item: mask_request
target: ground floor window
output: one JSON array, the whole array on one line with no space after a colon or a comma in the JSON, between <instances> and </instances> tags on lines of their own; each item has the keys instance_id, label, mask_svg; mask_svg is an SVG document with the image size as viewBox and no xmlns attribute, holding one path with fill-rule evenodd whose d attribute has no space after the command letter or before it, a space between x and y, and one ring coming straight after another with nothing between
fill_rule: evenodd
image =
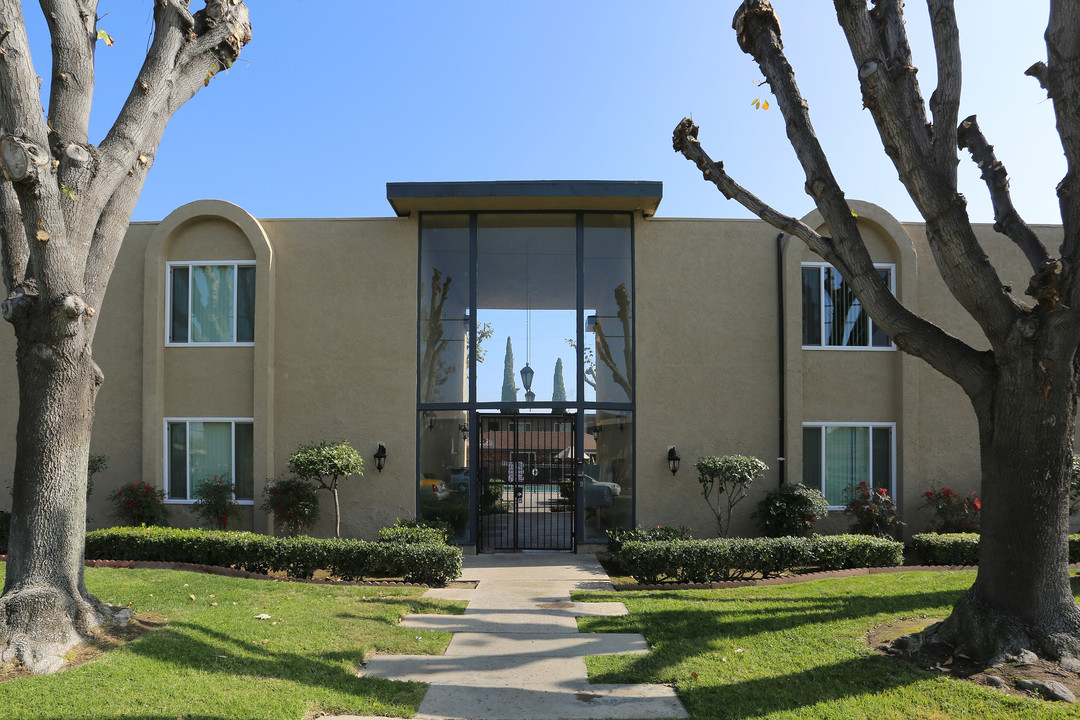
<instances>
[{"instance_id":1,"label":"ground floor window","mask_svg":"<svg viewBox=\"0 0 1080 720\"><path fill-rule=\"evenodd\" d=\"M233 482L235 498L241 502L253 502L253 422L249 419L166 419L165 426L166 461L165 466L167 499L173 501L190 501L201 484L213 478L228 478Z\"/></svg>"},{"instance_id":2,"label":"ground floor window","mask_svg":"<svg viewBox=\"0 0 1080 720\"><path fill-rule=\"evenodd\" d=\"M854 488L862 482L875 489L884 489L895 497L895 424L838 424L808 423L803 426L803 484L822 490L830 507L840 508L846 505Z\"/></svg>"}]
</instances>

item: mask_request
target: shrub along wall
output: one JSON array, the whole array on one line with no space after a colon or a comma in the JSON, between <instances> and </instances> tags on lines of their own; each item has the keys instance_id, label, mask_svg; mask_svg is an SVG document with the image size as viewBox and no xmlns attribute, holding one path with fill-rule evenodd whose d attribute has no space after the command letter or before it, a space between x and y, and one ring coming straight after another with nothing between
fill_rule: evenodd
<instances>
[{"instance_id":1,"label":"shrub along wall","mask_svg":"<svg viewBox=\"0 0 1080 720\"><path fill-rule=\"evenodd\" d=\"M979 561L979 533L959 533L937 534L927 533L913 536L911 544L924 563L932 565L977 565ZM1080 563L1080 534L1069 535L1069 563Z\"/></svg>"},{"instance_id":2,"label":"shrub along wall","mask_svg":"<svg viewBox=\"0 0 1080 720\"><path fill-rule=\"evenodd\" d=\"M341 539L324 539L301 536L280 538L252 533L152 527L140 528L125 527L91 531L86 537L86 555L88 559L176 562L233 567L255 573L284 572L288 577L311 578L318 569L348 581L369 578L403 577L407 582L443 585L461 575L462 553L458 548L423 537L416 541L401 538L376 542Z\"/></svg>"},{"instance_id":3,"label":"shrub along wall","mask_svg":"<svg viewBox=\"0 0 1080 720\"><path fill-rule=\"evenodd\" d=\"M623 544L619 557L623 569L639 582L651 584L664 579L682 583L700 583L742 579L754 576L768 578L796 568L821 567L828 569L899 566L903 563L903 543L865 535L834 535L830 536L763 538L724 538L705 540L629 541Z\"/></svg>"}]
</instances>

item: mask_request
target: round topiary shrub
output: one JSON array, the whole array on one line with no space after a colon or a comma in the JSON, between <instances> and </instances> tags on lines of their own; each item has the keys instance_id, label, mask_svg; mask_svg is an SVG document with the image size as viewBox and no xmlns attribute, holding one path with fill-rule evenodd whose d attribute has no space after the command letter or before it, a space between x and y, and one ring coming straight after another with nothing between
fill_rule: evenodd
<instances>
[{"instance_id":1,"label":"round topiary shrub","mask_svg":"<svg viewBox=\"0 0 1080 720\"><path fill-rule=\"evenodd\" d=\"M769 537L784 537L788 536L805 537L812 535L815 522L826 517L828 513L827 501L820 491L799 483L785 483L778 488L769 492L758 504L752 517L756 518L763 534Z\"/></svg>"}]
</instances>

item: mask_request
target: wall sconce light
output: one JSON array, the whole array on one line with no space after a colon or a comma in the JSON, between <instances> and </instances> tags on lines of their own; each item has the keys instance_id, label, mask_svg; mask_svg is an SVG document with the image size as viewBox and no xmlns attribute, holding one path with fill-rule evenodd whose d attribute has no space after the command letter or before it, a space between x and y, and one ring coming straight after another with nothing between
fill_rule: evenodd
<instances>
[{"instance_id":1,"label":"wall sconce light","mask_svg":"<svg viewBox=\"0 0 1080 720\"><path fill-rule=\"evenodd\" d=\"M627 418L623 415L618 415L617 420L618 430L619 428L620 432L624 431L627 425Z\"/></svg>"},{"instance_id":2,"label":"wall sconce light","mask_svg":"<svg viewBox=\"0 0 1080 720\"><path fill-rule=\"evenodd\" d=\"M374 455L376 469L381 473L385 465L387 454L386 448L384 444L380 442Z\"/></svg>"},{"instance_id":3,"label":"wall sconce light","mask_svg":"<svg viewBox=\"0 0 1080 720\"><path fill-rule=\"evenodd\" d=\"M673 476L679 471L681 458L677 453L675 446L670 446L667 454L668 466Z\"/></svg>"},{"instance_id":4,"label":"wall sconce light","mask_svg":"<svg viewBox=\"0 0 1080 720\"><path fill-rule=\"evenodd\" d=\"M596 439L598 438L602 430L602 427L598 425L592 425L587 428L586 432L591 435Z\"/></svg>"},{"instance_id":5,"label":"wall sconce light","mask_svg":"<svg viewBox=\"0 0 1080 720\"><path fill-rule=\"evenodd\" d=\"M463 442L467 442L469 437L469 427L468 423L461 423L458 428L462 435Z\"/></svg>"}]
</instances>

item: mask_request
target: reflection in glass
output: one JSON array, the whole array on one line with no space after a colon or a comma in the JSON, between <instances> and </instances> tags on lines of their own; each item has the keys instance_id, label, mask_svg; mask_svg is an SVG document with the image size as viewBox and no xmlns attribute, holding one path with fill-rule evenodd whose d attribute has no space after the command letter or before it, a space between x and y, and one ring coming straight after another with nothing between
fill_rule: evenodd
<instances>
[{"instance_id":1,"label":"reflection in glass","mask_svg":"<svg viewBox=\"0 0 1080 720\"><path fill-rule=\"evenodd\" d=\"M467 349L469 293L469 219L467 215L437 215L425 217L422 239L420 311L420 402L462 402L467 400Z\"/></svg>"},{"instance_id":2,"label":"reflection in glass","mask_svg":"<svg viewBox=\"0 0 1080 720\"><path fill-rule=\"evenodd\" d=\"M601 411L585 415L583 502L585 507L583 535L585 543L607 542L606 532L613 528L632 529L634 484L633 459L633 414L628 411Z\"/></svg>"},{"instance_id":3,"label":"reflection in glass","mask_svg":"<svg viewBox=\"0 0 1080 720\"><path fill-rule=\"evenodd\" d=\"M417 491L419 501L418 516L426 520L446 522L452 527L457 542L468 542L470 533L469 522L471 505L475 496L474 477L469 467L468 436L468 413L464 411L440 411L426 410L419 413L419 457Z\"/></svg>"},{"instance_id":4,"label":"reflection in glass","mask_svg":"<svg viewBox=\"0 0 1080 720\"><path fill-rule=\"evenodd\" d=\"M576 216L568 214L482 214L477 217L477 326L490 330L493 347L502 356L493 362L482 362L485 347L478 353L477 378L477 401L482 402L524 402L526 398L520 373L527 363L534 372L532 389L537 403L549 402L555 394L555 367L562 359L564 401L576 400L576 362L570 362L575 353L565 340L575 337L577 295Z\"/></svg>"},{"instance_id":5,"label":"reflection in glass","mask_svg":"<svg viewBox=\"0 0 1080 720\"><path fill-rule=\"evenodd\" d=\"M633 398L633 363L632 270L629 215L585 214L584 219L584 242L585 331L586 399L601 402L631 402Z\"/></svg>"}]
</instances>

